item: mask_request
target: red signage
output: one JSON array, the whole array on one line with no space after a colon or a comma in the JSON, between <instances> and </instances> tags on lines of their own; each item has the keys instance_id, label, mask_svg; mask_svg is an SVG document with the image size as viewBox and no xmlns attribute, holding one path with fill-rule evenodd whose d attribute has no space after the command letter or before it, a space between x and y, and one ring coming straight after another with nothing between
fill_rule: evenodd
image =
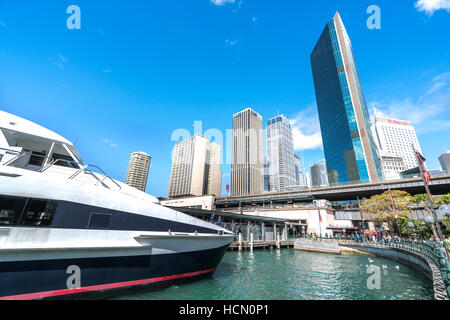
<instances>
[{"instance_id":1,"label":"red signage","mask_svg":"<svg viewBox=\"0 0 450 320\"><path fill-rule=\"evenodd\" d=\"M409 122L401 121L398 120L388 119L388 122L392 124L406 125L410 125L410 123Z\"/></svg>"}]
</instances>

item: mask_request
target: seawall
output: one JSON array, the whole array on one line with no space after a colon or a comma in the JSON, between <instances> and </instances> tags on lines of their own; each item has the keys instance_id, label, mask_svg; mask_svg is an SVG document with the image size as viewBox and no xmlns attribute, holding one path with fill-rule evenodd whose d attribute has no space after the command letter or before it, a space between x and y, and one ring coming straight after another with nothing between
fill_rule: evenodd
<instances>
[{"instance_id":1,"label":"seawall","mask_svg":"<svg viewBox=\"0 0 450 320\"><path fill-rule=\"evenodd\" d=\"M340 245L377 256L400 262L400 263L408 265L414 268L426 276L433 282L434 292L434 296L436 300L447 300L449 299L446 288L441 273L435 263L425 256L407 249L381 245L373 245L365 243L358 243L346 241L338 241Z\"/></svg>"}]
</instances>

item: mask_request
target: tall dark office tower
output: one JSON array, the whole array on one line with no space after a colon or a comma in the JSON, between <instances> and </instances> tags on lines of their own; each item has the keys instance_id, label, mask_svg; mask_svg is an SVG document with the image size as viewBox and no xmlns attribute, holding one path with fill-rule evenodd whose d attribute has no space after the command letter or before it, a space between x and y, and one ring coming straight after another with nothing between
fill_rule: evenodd
<instances>
[{"instance_id":1,"label":"tall dark office tower","mask_svg":"<svg viewBox=\"0 0 450 320\"><path fill-rule=\"evenodd\" d=\"M369 116L361 84L354 59L351 43L340 16L337 12L334 17L326 26L311 55L311 62L317 102L329 183L331 185L375 182L383 179L378 152L371 133Z\"/></svg>"}]
</instances>

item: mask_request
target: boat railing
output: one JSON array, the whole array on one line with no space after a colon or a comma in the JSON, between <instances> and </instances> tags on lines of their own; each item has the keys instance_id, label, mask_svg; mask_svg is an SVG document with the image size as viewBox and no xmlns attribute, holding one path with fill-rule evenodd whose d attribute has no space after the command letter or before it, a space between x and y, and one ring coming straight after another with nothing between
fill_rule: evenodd
<instances>
[{"instance_id":1,"label":"boat railing","mask_svg":"<svg viewBox=\"0 0 450 320\"><path fill-rule=\"evenodd\" d=\"M110 188L104 183L106 179L108 179L114 183L119 189L117 191L121 191L121 186L104 172L99 166L95 165L87 165L83 166L72 175L68 178L71 180L75 179L81 172L87 172L92 175L98 180L95 184L96 185L100 184L108 188ZM102 173L103 177L102 179L99 179L92 171L87 169L88 167L92 167L97 169Z\"/></svg>"},{"instance_id":2,"label":"boat railing","mask_svg":"<svg viewBox=\"0 0 450 320\"><path fill-rule=\"evenodd\" d=\"M73 169L79 169L69 177L69 180L72 180L82 172L86 172L91 175L96 179L95 185L101 184L103 186L109 189L109 186L104 182L108 179L119 188L117 191L120 191L122 187L115 181L105 173L106 172L96 165L86 165L65 159L54 159L47 164L42 165L42 167L38 172L43 173L51 167L62 163L66 163L66 166ZM5 166L10 166L18 160L26 155L32 155L38 157L42 157L45 161L46 156L38 155L34 154L30 151L22 152L14 151L18 153L17 155L3 164ZM88 167L92 167L99 170L103 176L101 179L95 175L92 171L87 169Z\"/></svg>"},{"instance_id":3,"label":"boat railing","mask_svg":"<svg viewBox=\"0 0 450 320\"><path fill-rule=\"evenodd\" d=\"M31 152L25 152L21 153L18 151L13 151L9 150L9 152L17 152L18 154L14 157L3 164L4 166L8 166L12 164L24 156L24 155L31 154Z\"/></svg>"},{"instance_id":4,"label":"boat railing","mask_svg":"<svg viewBox=\"0 0 450 320\"><path fill-rule=\"evenodd\" d=\"M68 160L64 159L54 159L48 164L42 167L43 168L39 171L42 173L46 171L48 169L54 165L55 165L58 163L65 163L67 164L69 168L77 168L75 167L79 165L77 164L73 161ZM70 166L71 165L73 166Z\"/></svg>"}]
</instances>

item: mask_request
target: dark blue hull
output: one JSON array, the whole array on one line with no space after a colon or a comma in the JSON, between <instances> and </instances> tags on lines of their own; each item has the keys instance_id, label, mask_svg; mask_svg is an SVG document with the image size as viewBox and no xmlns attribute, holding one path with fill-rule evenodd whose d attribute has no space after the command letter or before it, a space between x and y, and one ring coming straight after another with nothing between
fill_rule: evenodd
<instances>
[{"instance_id":1,"label":"dark blue hull","mask_svg":"<svg viewBox=\"0 0 450 320\"><path fill-rule=\"evenodd\" d=\"M199 251L153 255L69 259L4 262L0 262L0 299L48 299L100 298L126 292L130 292L162 287L183 281L188 281L211 275L223 257L229 245L227 245L219 248ZM80 288L68 288L68 280L73 274L67 271L70 265L79 267Z\"/></svg>"}]
</instances>

